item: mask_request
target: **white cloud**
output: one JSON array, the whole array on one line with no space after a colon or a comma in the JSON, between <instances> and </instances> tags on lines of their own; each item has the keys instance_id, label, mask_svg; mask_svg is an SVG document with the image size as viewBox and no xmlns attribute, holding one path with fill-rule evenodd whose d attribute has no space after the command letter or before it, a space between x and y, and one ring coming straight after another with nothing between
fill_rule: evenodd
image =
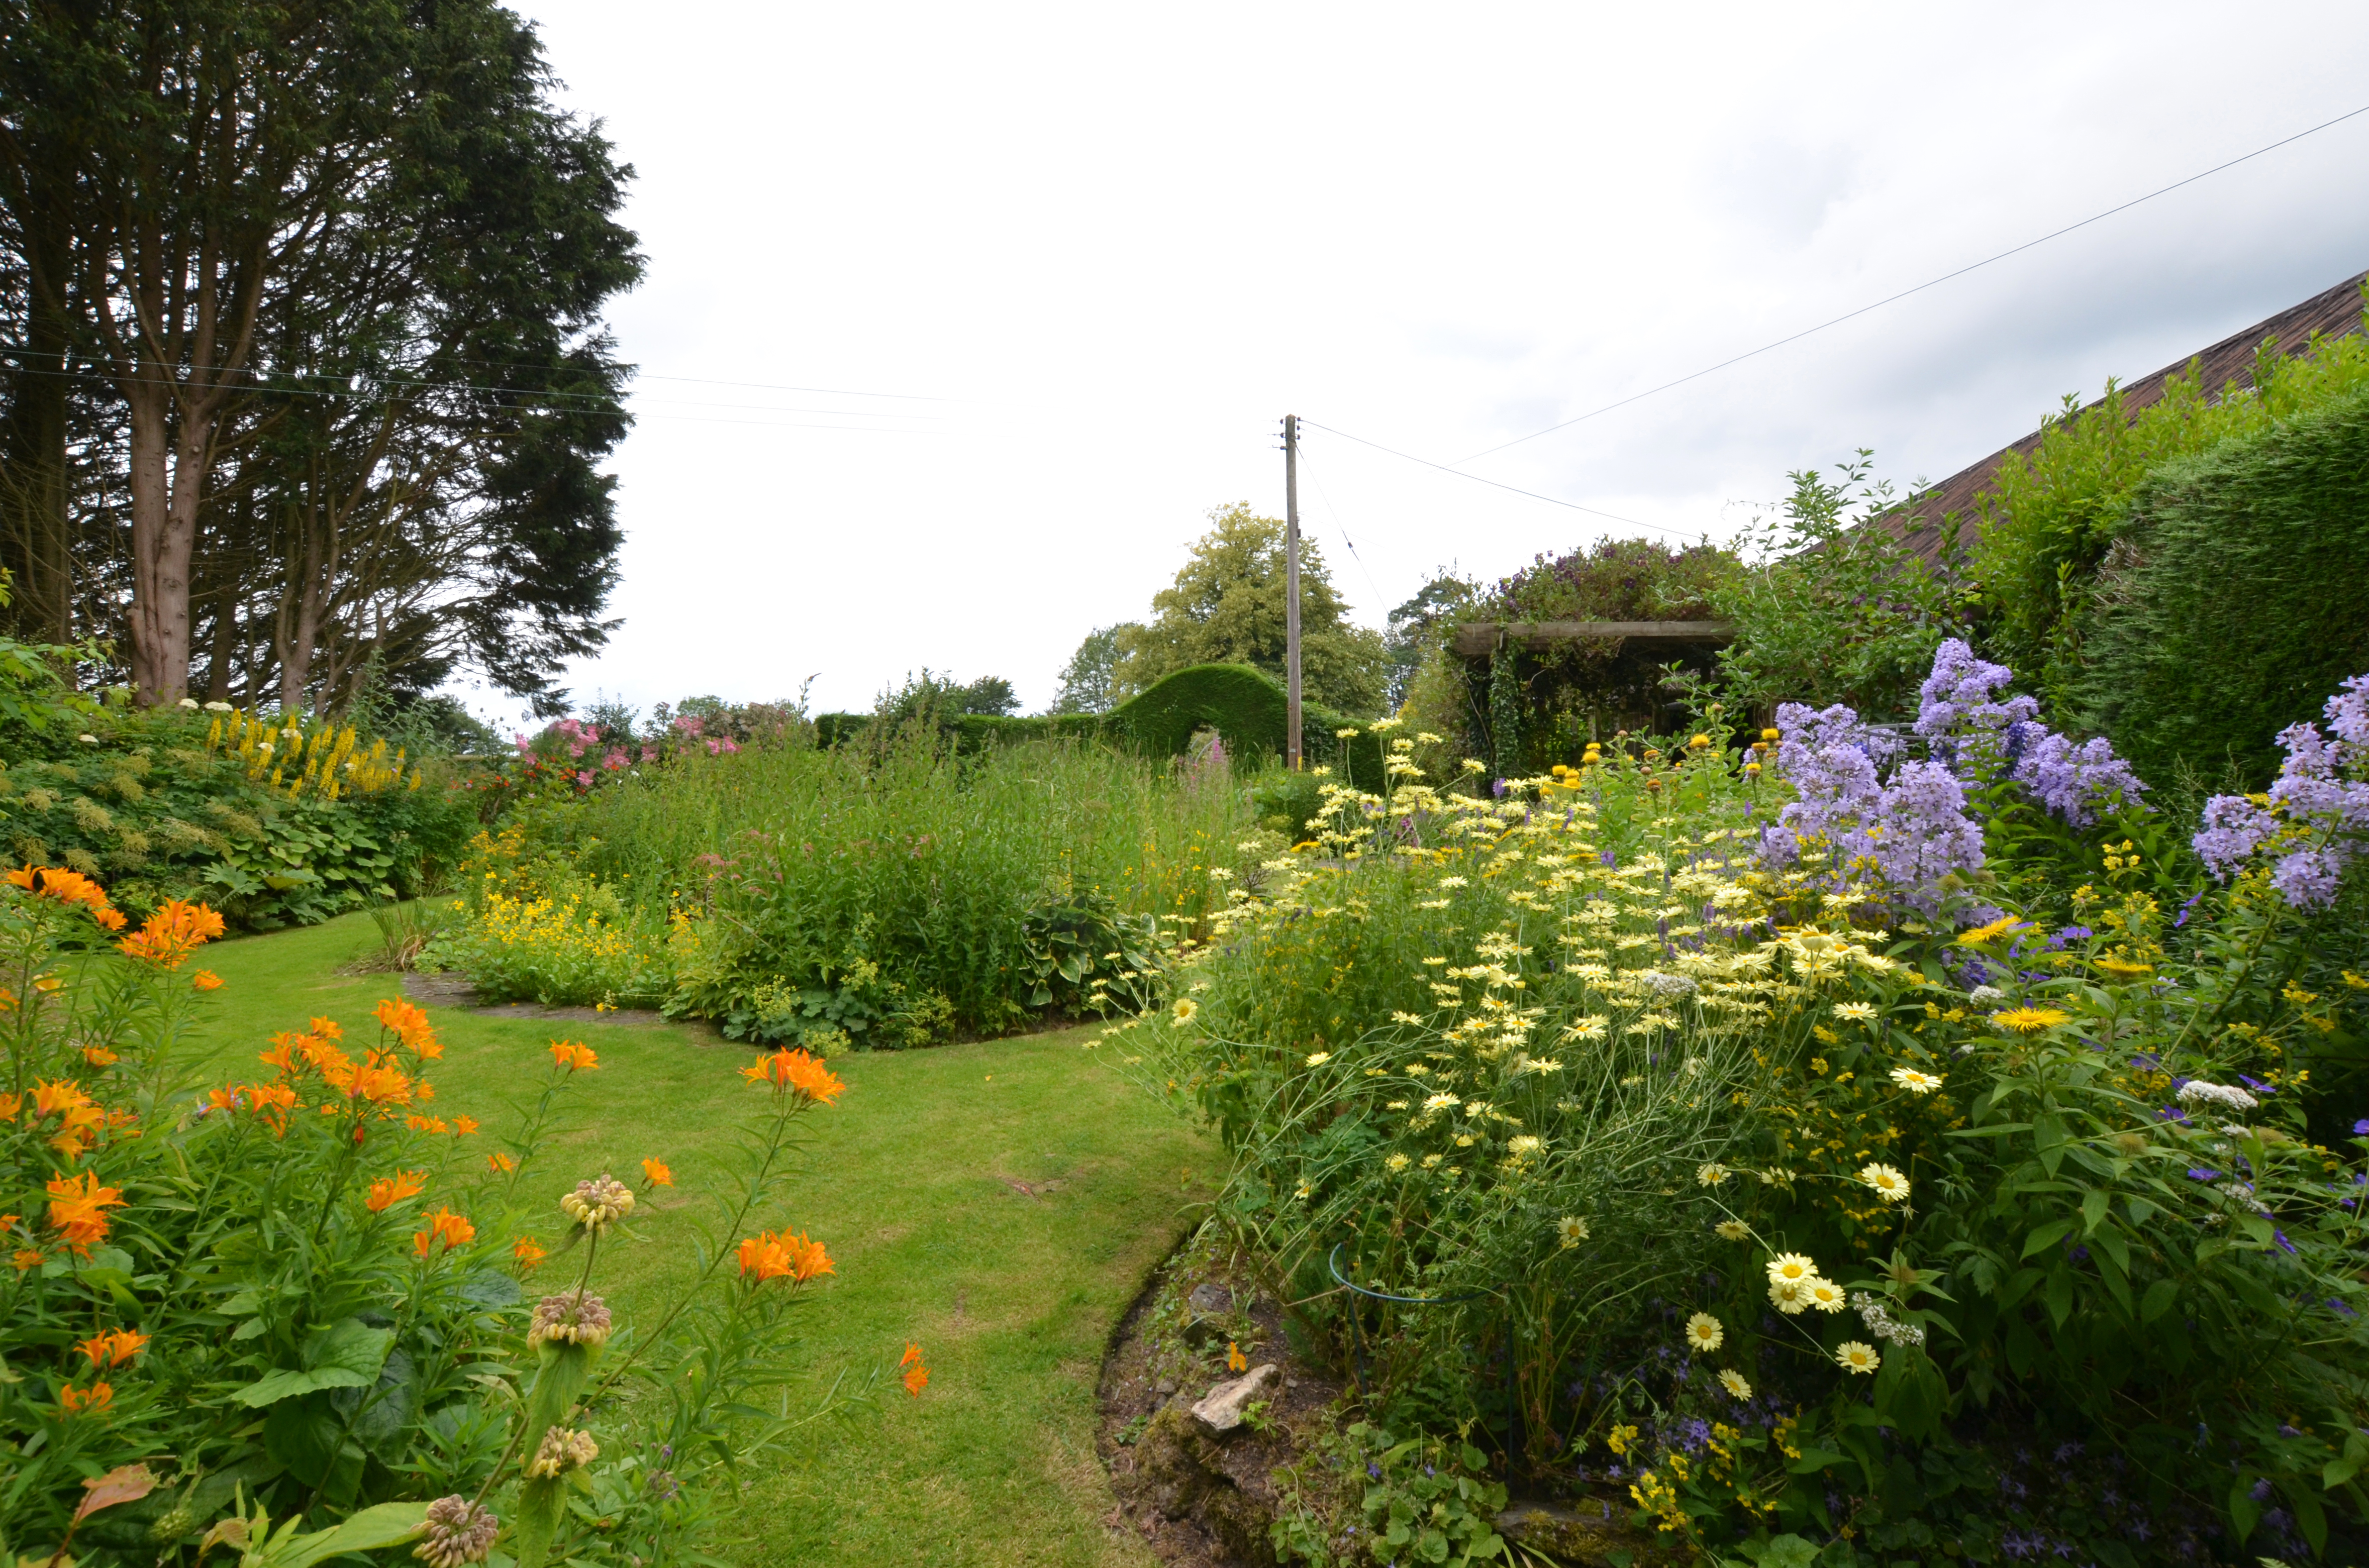
<instances>
[{"instance_id":1,"label":"white cloud","mask_svg":"<svg viewBox=\"0 0 2369 1568\"><path fill-rule=\"evenodd\" d=\"M2369 13L2328 4L2287 9L2275 91L2259 85L2260 18L2214 6L1694 7L680 6L530 4L573 105L601 117L639 174L628 214L651 260L648 281L613 311L624 355L656 374L938 396L938 404L646 380L640 425L615 460L628 540L614 644L568 678L578 694L777 696L816 671L818 705L858 708L910 668L1007 675L1034 705L1087 629L1141 612L1213 506L1242 498L1277 511L1284 411L1448 462L1840 314L2356 107ZM1740 500L1780 494L1783 472L1873 445L1887 474L1942 475L2030 429L2060 394L2144 372L2334 282L2369 258L2369 213L2350 198L2369 136L2369 116L1759 360L1487 459L1476 471L1672 530L1724 532ZM1493 575L1611 527L1313 433L1302 510L1361 618L1375 622L1443 561Z\"/></svg>"}]
</instances>

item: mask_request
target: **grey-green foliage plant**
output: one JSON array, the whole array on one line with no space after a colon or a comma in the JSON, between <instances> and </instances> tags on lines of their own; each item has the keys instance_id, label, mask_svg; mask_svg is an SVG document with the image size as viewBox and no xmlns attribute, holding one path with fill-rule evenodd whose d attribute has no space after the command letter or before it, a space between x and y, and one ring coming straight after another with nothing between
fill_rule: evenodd
<instances>
[{"instance_id":1,"label":"grey-green foliage plant","mask_svg":"<svg viewBox=\"0 0 2369 1568\"><path fill-rule=\"evenodd\" d=\"M2119 750L2150 779L2169 779L2180 766L2212 775L2231 763L2253 784L2266 780L2276 766L2275 735L2288 724L2313 716L2323 695L2369 662L2369 616L2362 613L2369 576L2369 386L2157 468L2133 493L2083 628L2087 662L2070 693L2083 721L2112 735Z\"/></svg>"},{"instance_id":2,"label":"grey-green foliage plant","mask_svg":"<svg viewBox=\"0 0 2369 1568\"><path fill-rule=\"evenodd\" d=\"M1862 448L1829 477L1814 468L1791 473L1792 490L1774 517L1756 517L1739 541L1755 564L1745 573L1711 589L1711 602L1721 617L1734 623L1734 642L1721 652L1721 671L1734 699L1759 706L1791 700L1818 706L1844 702L1872 719L1913 714L1917 687L1929 670L1934 648L1963 627L1968 603L1951 578L1948 551L1940 570L1927 564L1910 546L1938 523L1898 499L1890 482L1873 479L1873 452Z\"/></svg>"}]
</instances>

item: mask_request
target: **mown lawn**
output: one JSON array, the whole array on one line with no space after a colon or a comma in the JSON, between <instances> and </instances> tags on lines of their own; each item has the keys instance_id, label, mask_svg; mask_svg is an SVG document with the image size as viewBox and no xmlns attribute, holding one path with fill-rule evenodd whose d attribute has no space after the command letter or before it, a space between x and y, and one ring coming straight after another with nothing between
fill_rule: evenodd
<instances>
[{"instance_id":1,"label":"mown lawn","mask_svg":"<svg viewBox=\"0 0 2369 1568\"><path fill-rule=\"evenodd\" d=\"M1214 1169L1210 1146L1082 1050L1085 1030L919 1051L855 1055L833 1064L850 1086L836 1109L816 1116L808 1165L785 1210L761 1219L824 1240L839 1271L809 1297L804 1350L818 1391L835 1375L891 1368L909 1338L925 1345L933 1380L918 1401L885 1377L876 1407L816 1428L805 1451L754 1476L733 1513L727 1554L746 1563L1139 1564L1150 1561L1134 1541L1103 1528L1113 1500L1093 1447L1094 1380L1105 1337L1154 1265L1173 1246ZM693 1203L753 1093L735 1074L750 1053L688 1027L556 1024L432 1009L447 1054L435 1078L437 1111L496 1123L547 1062L544 1045L558 1033L593 1046L601 1065L571 1091L575 1124L538 1162L553 1200L576 1178L607 1169L638 1183L641 1158L665 1158L677 1179L634 1217L638 1240L604 1257L598 1287L643 1322L692 1266L692 1236L669 1215ZM216 944L204 960L223 978L199 1043L215 1080L248 1076L269 1034L326 1013L364 1037L375 999L396 993L396 976L340 973L377 935L368 919L354 916L320 928ZM545 1242L563 1229L555 1208Z\"/></svg>"}]
</instances>

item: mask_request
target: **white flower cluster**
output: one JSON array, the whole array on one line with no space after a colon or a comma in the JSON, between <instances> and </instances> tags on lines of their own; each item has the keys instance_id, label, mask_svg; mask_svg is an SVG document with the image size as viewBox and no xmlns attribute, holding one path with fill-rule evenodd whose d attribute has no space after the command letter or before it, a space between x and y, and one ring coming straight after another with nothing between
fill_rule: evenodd
<instances>
[{"instance_id":1,"label":"white flower cluster","mask_svg":"<svg viewBox=\"0 0 2369 1568\"><path fill-rule=\"evenodd\" d=\"M2179 1089L2177 1098L2184 1104L2192 1106L2211 1104L2243 1112L2257 1108L2259 1102L2252 1094L2240 1088L2215 1084L2201 1080L2192 1080Z\"/></svg>"},{"instance_id":2,"label":"white flower cluster","mask_svg":"<svg viewBox=\"0 0 2369 1568\"><path fill-rule=\"evenodd\" d=\"M1886 1342L1921 1347L1926 1339L1926 1331L1918 1326L1901 1322L1890 1317L1883 1302L1868 1292L1857 1291L1850 1294L1850 1304L1857 1310L1868 1330L1879 1339Z\"/></svg>"},{"instance_id":3,"label":"white flower cluster","mask_svg":"<svg viewBox=\"0 0 2369 1568\"><path fill-rule=\"evenodd\" d=\"M1637 980L1655 994L1665 997L1681 997L1695 994L1700 989L1698 982L1688 976L1649 968L1642 971L1636 977Z\"/></svg>"}]
</instances>

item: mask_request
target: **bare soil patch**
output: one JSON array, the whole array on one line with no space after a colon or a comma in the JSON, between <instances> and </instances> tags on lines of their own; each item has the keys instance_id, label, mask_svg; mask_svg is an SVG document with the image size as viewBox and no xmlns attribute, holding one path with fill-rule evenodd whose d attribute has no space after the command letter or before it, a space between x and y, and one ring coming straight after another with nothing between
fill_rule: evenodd
<instances>
[{"instance_id":1,"label":"bare soil patch","mask_svg":"<svg viewBox=\"0 0 2369 1568\"><path fill-rule=\"evenodd\" d=\"M1162 1562L1184 1568L1269 1568L1276 1560L1267 1541L1279 1497L1273 1471L1297 1461L1310 1440L1332 1430L1340 1416L1343 1385L1332 1372L1305 1363L1289 1353L1278 1304L1259 1296L1252 1283L1187 1248L1155 1276L1116 1329L1101 1373L1097 1445L1119 1503L1107 1523L1139 1537ZM1228 1367L1229 1347L1239 1349L1245 1369L1273 1364L1277 1369L1250 1421L1219 1436L1207 1436L1193 1420L1192 1405L1239 1375Z\"/></svg>"}]
</instances>

